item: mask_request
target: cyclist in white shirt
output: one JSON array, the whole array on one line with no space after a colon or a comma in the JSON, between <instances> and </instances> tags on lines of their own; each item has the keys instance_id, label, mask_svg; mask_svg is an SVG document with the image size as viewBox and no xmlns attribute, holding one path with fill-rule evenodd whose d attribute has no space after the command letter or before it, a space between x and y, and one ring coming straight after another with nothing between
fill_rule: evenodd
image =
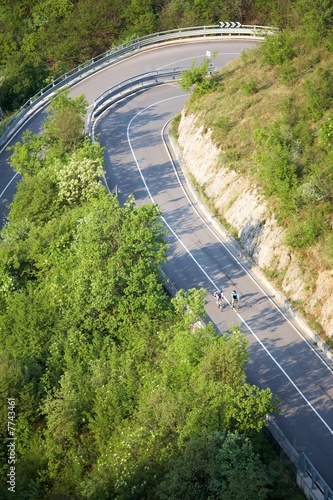
<instances>
[{"instance_id":1,"label":"cyclist in white shirt","mask_svg":"<svg viewBox=\"0 0 333 500\"><path fill-rule=\"evenodd\" d=\"M222 288L218 288L213 294L216 300L217 307L219 307L222 311L222 301L224 298Z\"/></svg>"}]
</instances>

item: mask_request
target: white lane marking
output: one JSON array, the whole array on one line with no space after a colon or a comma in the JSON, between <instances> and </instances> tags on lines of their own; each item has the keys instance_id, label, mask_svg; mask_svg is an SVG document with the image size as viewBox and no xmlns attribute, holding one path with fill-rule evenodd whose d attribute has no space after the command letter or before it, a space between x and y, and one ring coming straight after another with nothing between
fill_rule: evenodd
<instances>
[{"instance_id":1,"label":"white lane marking","mask_svg":"<svg viewBox=\"0 0 333 500\"><path fill-rule=\"evenodd\" d=\"M44 103L41 108L40 108L34 113L31 116L27 117L27 121L26 119L22 124L13 134L10 138L9 141L8 139L2 148L1 150L0 148L0 154L7 148L9 143L12 142L13 138L17 137L16 136L22 129L40 110L44 109L45 105Z\"/></svg>"},{"instance_id":2,"label":"white lane marking","mask_svg":"<svg viewBox=\"0 0 333 500\"><path fill-rule=\"evenodd\" d=\"M124 62L124 59L127 60L131 59L141 54L141 51L133 54L129 55L124 58L120 55L120 59L115 61L109 65L105 67L95 70L91 75L87 75L84 79L85 81L91 78L97 76L95 75L105 71ZM47 102L27 119L22 125L13 135L10 140L6 143L2 149L0 149L0 154L5 150L8 144L17 134L30 119L48 104L48 100ZM203 57L203 55L200 55L177 60L168 64L156 69L161 69L165 67L171 66L178 62L190 60L196 57ZM0 195L0 197L4 194L7 189L16 176L16 173L13 178L9 182ZM154 46L146 49L146 52L158 50L159 48ZM71 86L71 89L74 88L82 83L82 80L79 80ZM192 40L188 43L203 43L203 41L198 39L199 40ZM238 55L242 52L232 52L224 54L231 55ZM92 102L87 109L93 106ZM218 40L219 42L222 40ZM223 51L222 53L224 55Z\"/></svg>"},{"instance_id":3,"label":"white lane marking","mask_svg":"<svg viewBox=\"0 0 333 500\"><path fill-rule=\"evenodd\" d=\"M3 195L9 186L11 184L18 174L16 172L15 174L7 184L3 190L0 194L0 197L1 199Z\"/></svg>"},{"instance_id":4,"label":"white lane marking","mask_svg":"<svg viewBox=\"0 0 333 500\"><path fill-rule=\"evenodd\" d=\"M311 403L302 392L282 367L279 363L273 356L254 332L243 318L237 313L243 323L248 329L259 343L272 360L282 372L304 400L310 407L316 415L321 421L333 436L333 431L331 428L321 416Z\"/></svg>"},{"instance_id":5,"label":"white lane marking","mask_svg":"<svg viewBox=\"0 0 333 500\"><path fill-rule=\"evenodd\" d=\"M250 273L247 270L237 258L235 254L227 247L217 234L201 215L195 206L192 202L186 191L180 178L176 167L168 148L164 137L165 127L169 124L170 120L168 120L162 129L161 134L161 138L170 161L173 167L174 172L177 178L178 182L182 189L190 205L202 222L211 232L216 238L233 259L237 262L242 269L249 277L261 291L272 305L276 308L283 317L300 337L307 345L317 357L325 366L332 374L333 372L332 368L328 364L318 353L313 347L310 342L306 339L302 333L289 319L275 302L268 296L266 292Z\"/></svg>"},{"instance_id":6,"label":"white lane marking","mask_svg":"<svg viewBox=\"0 0 333 500\"><path fill-rule=\"evenodd\" d=\"M167 67L173 66L178 63L184 62L185 61L194 60L197 58L202 58L206 57L206 53L203 54L195 55L185 58L176 60L171 63L166 64L157 68L158 71ZM242 51L238 52L219 52L215 55L218 56L231 55L240 56L240 55Z\"/></svg>"},{"instance_id":7,"label":"white lane marking","mask_svg":"<svg viewBox=\"0 0 333 500\"><path fill-rule=\"evenodd\" d=\"M237 311L237 315L246 327L262 347L276 365L287 378L303 399L325 426L333 436L333 431L330 427L294 382L254 332ZM132 146L130 136L130 127L135 119L148 109L152 107L172 99L182 97L185 95L180 95L171 98L167 98L156 102L139 111L138 113L134 115L128 124L127 129L127 139L132 155L141 177L145 187L152 202L155 203L154 199L147 184ZM171 232L203 273L211 283L215 286L213 281L191 253L190 251L177 235L175 232L163 216L161 218ZM257 284L238 260L225 246L218 236L212 231L223 246L223 247L227 249L232 256L242 268L253 280ZM207 227L209 227L199 214L198 214ZM279 310L275 303L271 301L275 307ZM312 352L316 352L312 348ZM268 297L263 290L263 293ZM180 184L184 190L181 183ZM165 129L166 124L164 126ZM172 163L174 167L173 161ZM287 320L287 318L283 315Z\"/></svg>"},{"instance_id":8,"label":"white lane marking","mask_svg":"<svg viewBox=\"0 0 333 500\"><path fill-rule=\"evenodd\" d=\"M288 323L317 357L331 373L333 373L332 369L318 353L309 342L297 328L289 319L275 302L270 298L262 287L248 271L231 251L224 243L217 234L205 220L194 205L188 195L183 185L168 148L165 141L164 136L165 129L170 121L169 119L164 125L161 131L161 138L179 184L183 191L190 205L202 222L210 231L229 254L234 259L253 282L261 291L269 301L279 312ZM153 199L142 175L140 169L139 171L151 199ZM184 93L180 95L165 100L183 97ZM146 108L146 109L160 103L165 101L162 100ZM217 288L216 284L208 277L209 281ZM141 110L138 115L144 111L146 110ZM201 270L203 268L197 263ZM131 121L132 122L135 117L133 117ZM228 303L230 302L226 299ZM242 321L244 320L240 317Z\"/></svg>"}]
</instances>

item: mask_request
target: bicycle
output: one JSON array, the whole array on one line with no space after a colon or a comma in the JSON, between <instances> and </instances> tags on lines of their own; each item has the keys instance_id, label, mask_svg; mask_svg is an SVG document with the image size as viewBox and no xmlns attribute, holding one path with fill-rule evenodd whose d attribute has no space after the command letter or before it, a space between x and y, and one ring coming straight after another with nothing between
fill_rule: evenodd
<instances>
[{"instance_id":1,"label":"bicycle","mask_svg":"<svg viewBox=\"0 0 333 500\"><path fill-rule=\"evenodd\" d=\"M218 308L220 308L221 312L223 309L223 303L222 301L224 297L223 296L222 289L218 290L217 289L214 293L214 296L216 300L216 304Z\"/></svg>"}]
</instances>

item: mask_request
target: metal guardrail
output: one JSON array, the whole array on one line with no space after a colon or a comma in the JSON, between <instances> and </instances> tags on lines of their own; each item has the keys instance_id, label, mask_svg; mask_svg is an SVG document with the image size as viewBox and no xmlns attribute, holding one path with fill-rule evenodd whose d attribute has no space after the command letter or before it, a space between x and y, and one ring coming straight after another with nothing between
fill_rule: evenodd
<instances>
[{"instance_id":1,"label":"metal guardrail","mask_svg":"<svg viewBox=\"0 0 333 500\"><path fill-rule=\"evenodd\" d=\"M95 118L112 105L122 99L126 96L135 93L141 89L146 88L175 80L180 77L181 73L187 69L175 68L171 70L156 70L132 77L112 87L101 94L93 101L93 108L88 118L87 128L89 136L91 136L92 126Z\"/></svg>"},{"instance_id":2,"label":"metal guardrail","mask_svg":"<svg viewBox=\"0 0 333 500\"><path fill-rule=\"evenodd\" d=\"M299 464L298 469L303 478L309 478L311 482L311 488L314 492L319 490L324 500L333 500L333 492L331 488L327 484L318 472L314 467L311 462L308 458L304 453L300 453L299 458Z\"/></svg>"},{"instance_id":3,"label":"metal guardrail","mask_svg":"<svg viewBox=\"0 0 333 500\"><path fill-rule=\"evenodd\" d=\"M161 277L164 288L165 288L171 297L175 297L178 291L174 284L163 270L161 267L159 270L160 277Z\"/></svg>"},{"instance_id":4,"label":"metal guardrail","mask_svg":"<svg viewBox=\"0 0 333 500\"><path fill-rule=\"evenodd\" d=\"M314 500L333 500L333 492L308 458L304 452L298 453L280 429L272 417L268 416L266 420L268 424L268 428L273 437L286 455L289 461L295 470L297 475L304 480L298 485L305 491L304 482L308 482L309 486L306 490L308 494L307 498L310 498Z\"/></svg>"},{"instance_id":5,"label":"metal guardrail","mask_svg":"<svg viewBox=\"0 0 333 500\"><path fill-rule=\"evenodd\" d=\"M97 70L114 62L125 55L129 55L140 48L154 45L177 39L193 37L218 35L223 36L246 36L263 37L277 32L276 28L257 26L250 26L234 29L226 29L211 27L188 28L158 33L139 38L104 53L63 75L46 87L24 104L13 118L9 125L8 130L15 129L44 105L57 89L69 84L73 85L77 80L85 77ZM171 71L155 71L139 75L124 81L104 92L94 100L93 109L89 116L88 123L88 131L91 136L91 129L94 119L105 109L126 96L135 92L142 88L157 85L175 79L186 69L175 68ZM311 492L307 491L313 499L333 500L333 492L304 453L298 453L285 436L272 418L267 416L268 427L273 437L277 441L296 470L305 479L311 480ZM171 296L175 296L177 289L164 272L160 269L161 278L165 287ZM0 147L4 138L8 140L5 133L0 139Z\"/></svg>"},{"instance_id":6,"label":"metal guardrail","mask_svg":"<svg viewBox=\"0 0 333 500\"><path fill-rule=\"evenodd\" d=\"M183 39L205 37L248 37L263 38L268 35L272 35L278 31L276 27L272 27L253 25L246 25L236 28L222 28L215 25L209 26L191 27L174 30L164 31L140 37L124 43L105 52L91 59L58 77L23 104L18 112L7 122L3 126L5 130L4 134L0 138L0 147L6 143L10 138L13 131L17 130L24 121L46 103L56 90L66 85L71 86L98 70L115 62L121 58L127 57L143 48L147 48L153 46L163 43L171 42Z\"/></svg>"}]
</instances>

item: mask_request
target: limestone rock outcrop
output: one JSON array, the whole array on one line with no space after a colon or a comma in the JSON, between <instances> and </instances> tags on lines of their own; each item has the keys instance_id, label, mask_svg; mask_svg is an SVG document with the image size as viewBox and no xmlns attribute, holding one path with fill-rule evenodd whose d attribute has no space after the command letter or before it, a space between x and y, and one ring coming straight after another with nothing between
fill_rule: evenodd
<instances>
[{"instance_id":1,"label":"limestone rock outcrop","mask_svg":"<svg viewBox=\"0 0 333 500\"><path fill-rule=\"evenodd\" d=\"M321 271L315 276L311 277L311 288L305 267L284 243L284 231L277 223L258 187L254 185L245 177L232 170L222 166L219 160L221 151L214 145L210 132L199 125L197 116L183 113L180 124L178 142L181 152L183 168L192 175L196 182L201 185L205 193L225 220L237 231L240 245L246 254L262 269L273 273L279 277L282 292L288 299L301 304L304 311L318 322L327 336L333 338L333 271Z\"/></svg>"}]
</instances>

